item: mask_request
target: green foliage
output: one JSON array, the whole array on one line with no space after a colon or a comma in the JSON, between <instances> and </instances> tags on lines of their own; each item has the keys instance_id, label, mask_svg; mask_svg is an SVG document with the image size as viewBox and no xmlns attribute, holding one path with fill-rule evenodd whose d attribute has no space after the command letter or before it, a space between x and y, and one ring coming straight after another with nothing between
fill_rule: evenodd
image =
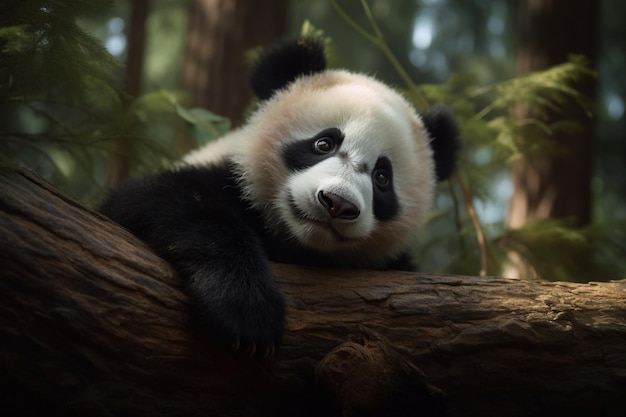
<instances>
[{"instance_id":1,"label":"green foliage","mask_svg":"<svg viewBox=\"0 0 626 417\"><path fill-rule=\"evenodd\" d=\"M180 93L160 91L135 98L127 96L122 90L123 67L103 46L101 42L88 34L76 24L77 19L104 12L112 3L107 0L58 0L54 1L10 0L0 5L0 49L0 126L0 164L25 167L34 170L69 194L87 202L97 198L104 187L113 185L126 176L139 174L163 166L191 147L194 140L202 144L229 129L229 121L200 109L187 109L187 97Z\"/></svg>"},{"instance_id":2,"label":"green foliage","mask_svg":"<svg viewBox=\"0 0 626 417\"><path fill-rule=\"evenodd\" d=\"M493 177L507 171L512 163L520 157L534 154L559 153L562 149L554 148L550 137L559 132L576 130L579 122L561 110L575 103L591 118L591 102L573 87L583 77L595 76L586 60L572 55L569 61L548 69L484 87L478 87L468 75L455 75L445 84L420 87L429 102L445 102L453 109L462 132L463 152L460 163L460 170L470 186L473 204L489 201ZM487 272L494 274L507 274L514 269L514 275L559 280L582 281L592 279L600 280L615 278L626 273L626 248L616 237L623 237L626 227L624 223L596 224L580 229L552 219L532 222L516 230L507 230L505 225L481 225L491 237L484 248L471 239L474 232L468 226L470 218L457 208L454 212L458 234L449 237L450 241L457 241L451 253L458 253L459 257L451 260L447 266L451 272L476 274L477 261L482 251L487 253L489 261ZM521 121L512 109L520 107L532 108L531 117ZM481 152L488 154L488 160L477 160L474 156ZM560 114L560 118L550 117L551 123L545 123L547 113ZM451 187L452 193L461 192L458 187ZM432 251L432 245L425 245L423 249ZM516 254L514 263L510 260L512 253Z\"/></svg>"},{"instance_id":3,"label":"green foliage","mask_svg":"<svg viewBox=\"0 0 626 417\"><path fill-rule=\"evenodd\" d=\"M443 102L449 105L461 122L465 142L477 146L486 145L501 158L511 162L524 155L540 152L557 151L549 148L551 144L549 137L559 132L576 130L578 121L567 118L572 116L563 111L574 102L584 110L588 117L592 117L591 104L590 99L571 86L585 77L596 76L585 58L573 55L569 61L546 70L525 75L484 87L477 86L475 78L468 74L453 74L445 84L425 85L418 87L430 103ZM532 109L532 117L521 120L514 115L515 108L525 108ZM549 124L545 122L550 111L563 117Z\"/></svg>"},{"instance_id":4,"label":"green foliage","mask_svg":"<svg viewBox=\"0 0 626 417\"><path fill-rule=\"evenodd\" d=\"M321 39L324 39L326 49L332 42L331 38L326 36L323 30L314 26L309 20L305 20L302 25L300 32L300 35L304 37L309 37Z\"/></svg>"},{"instance_id":5,"label":"green foliage","mask_svg":"<svg viewBox=\"0 0 626 417\"><path fill-rule=\"evenodd\" d=\"M545 146L550 143L547 138L559 132L577 130L577 122L567 118L571 116L565 110L570 109L572 103L578 105L588 117L592 117L592 104L590 99L582 94L573 86L586 77L594 77L595 73L585 58L580 56L571 56L569 61L540 72L535 72L486 87L474 88L469 97L472 101L487 98L488 104L474 117L488 120L488 126L497 132L495 145L511 160L533 153L546 151ZM531 109L530 116L522 120L510 116L511 109L516 108ZM557 114L563 118L549 124L543 120L554 119L550 114Z\"/></svg>"},{"instance_id":6,"label":"green foliage","mask_svg":"<svg viewBox=\"0 0 626 417\"><path fill-rule=\"evenodd\" d=\"M334 44L331 37L325 34L324 30L319 28L314 25L308 20L304 20L304 21L300 29L300 35L306 37L311 37L324 40L325 55L327 60L327 64L329 68L335 67L336 63L336 53Z\"/></svg>"},{"instance_id":7,"label":"green foliage","mask_svg":"<svg viewBox=\"0 0 626 417\"><path fill-rule=\"evenodd\" d=\"M188 123L189 130L199 147L209 142L216 139L229 131L231 123L229 119L211 112L205 109L199 108L185 109L177 103L176 108L177 114Z\"/></svg>"},{"instance_id":8,"label":"green foliage","mask_svg":"<svg viewBox=\"0 0 626 417\"><path fill-rule=\"evenodd\" d=\"M92 85L99 83L107 84L114 81L115 71L121 67L106 51L99 41L84 32L76 23L77 17L97 12L111 6L112 2L107 0L83 1L8 0L1 6L0 21L1 25L0 40L2 47L2 57L0 63L0 98L15 97L17 92L23 99L38 96L42 91L57 92L65 97L77 100L83 98Z\"/></svg>"},{"instance_id":9,"label":"green foliage","mask_svg":"<svg viewBox=\"0 0 626 417\"><path fill-rule=\"evenodd\" d=\"M462 133L463 152L459 169L470 185L473 204L489 201L493 177L507 172L513 162L522 156L551 153L557 154L565 150L554 147L550 137L560 132L575 131L579 122L562 110L576 103L588 117L592 116L591 101L572 86L585 77L596 76L583 57L571 56L569 61L551 68L484 87L478 87L470 75L454 74L446 84L419 86L429 102L445 102L453 109ZM468 227L470 218L457 207L453 211L457 228L444 245L448 245L447 253L457 253L459 258L449 260L447 267L450 272L476 274L480 252L486 252L488 259L487 271L492 274L507 274L512 270L514 275L525 277L539 277L552 280L575 281L616 279L626 274L626 222L616 222L591 225L581 229L573 227L566 222L552 219L530 222L517 230L509 230L503 225L481 225L491 238L483 248L472 237L477 231ZM531 117L520 120L513 110L519 107L532 109ZM423 253L431 253L437 246L429 242L422 246ZM474 157L480 151L490 156L488 160L478 160ZM462 192L458 186L449 188L452 194ZM549 125L542 120L553 120Z\"/></svg>"}]
</instances>

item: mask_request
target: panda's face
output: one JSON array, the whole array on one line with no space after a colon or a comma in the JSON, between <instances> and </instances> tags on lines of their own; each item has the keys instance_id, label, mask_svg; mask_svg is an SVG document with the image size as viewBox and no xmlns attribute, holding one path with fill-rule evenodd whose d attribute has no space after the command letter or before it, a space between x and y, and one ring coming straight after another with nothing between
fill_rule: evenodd
<instances>
[{"instance_id":1,"label":"panda's face","mask_svg":"<svg viewBox=\"0 0 626 417\"><path fill-rule=\"evenodd\" d=\"M411 108L399 95L369 77L336 71L299 81L261 107L246 128L256 128L254 140L249 143L239 160L245 187L250 201L263 211L271 229L288 238L295 238L300 244L341 259L358 253L362 260L349 259L351 264L375 265L396 254L399 248L405 248L411 234L429 207L435 181L431 153L423 126Z\"/></svg>"},{"instance_id":2,"label":"panda's face","mask_svg":"<svg viewBox=\"0 0 626 417\"><path fill-rule=\"evenodd\" d=\"M286 144L283 150L284 161L290 172L285 184L281 189L276 204L282 213L282 217L290 227L290 231L304 244L321 251L334 250L338 248L357 246L370 235L378 222L393 218L398 213L399 205L393 184L393 170L390 158L372 148L365 150L346 137L346 133L336 126L324 129L312 137Z\"/></svg>"}]
</instances>

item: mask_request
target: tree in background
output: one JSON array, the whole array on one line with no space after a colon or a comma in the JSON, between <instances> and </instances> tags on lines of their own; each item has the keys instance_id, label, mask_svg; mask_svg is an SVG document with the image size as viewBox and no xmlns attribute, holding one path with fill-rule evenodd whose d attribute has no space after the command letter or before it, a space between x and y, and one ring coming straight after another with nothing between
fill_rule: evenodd
<instances>
[{"instance_id":1,"label":"tree in background","mask_svg":"<svg viewBox=\"0 0 626 417\"><path fill-rule=\"evenodd\" d=\"M179 156L183 147L178 143L201 142L223 133L225 128L224 120L202 109L190 109L183 93L157 87L148 92L143 89L143 51L147 49L144 25L150 18L148 0L122 4L116 9L112 0L96 0L87 2L80 0L7 0L0 3L0 164L23 167L34 170L69 194L84 201L93 201L101 195L104 188L115 185L128 176L141 174L164 166ZM98 21L96 28L115 26L117 35L127 23L128 54L122 46L115 49L118 57L128 56L126 70L104 46L102 42L83 28ZM128 21L119 16L126 17L129 11L131 16Z\"/></svg>"},{"instance_id":2,"label":"tree in background","mask_svg":"<svg viewBox=\"0 0 626 417\"><path fill-rule=\"evenodd\" d=\"M150 4L150 0L136 0L132 2L129 20L128 41L124 79L124 91L132 99L139 97L142 92L142 84L146 38L146 21L149 14ZM130 140L118 141L118 147L117 151L111 158L109 165L109 170L105 185L107 187L115 186L131 175L133 162L139 158L135 153L135 148Z\"/></svg>"},{"instance_id":3,"label":"tree in background","mask_svg":"<svg viewBox=\"0 0 626 417\"><path fill-rule=\"evenodd\" d=\"M507 227L514 231L507 236L516 236L511 239L501 239L502 244L512 250L507 254L510 262L505 271L508 276L536 276L540 273L534 265L541 256L536 254L543 250L538 244L542 239L538 237L544 228L546 240L555 243L550 237L559 239L554 227L567 224L575 229L590 225L592 217L592 198L591 191L593 151L592 147L595 122L590 112L572 100L559 103L554 108L546 108L517 105L512 109L520 127L530 123L534 125L534 129L526 129L521 140L538 143L537 150L527 152L515 161L512 168L513 193L508 206ZM579 0L569 2L566 7L554 0L528 0L520 3L518 15L519 39L516 58L516 68L518 76L544 70L567 60L572 53L584 56L594 67L596 62L598 3ZM552 262L569 263L588 274L594 267L591 258L593 253L583 236L576 240L567 239L563 233L560 237L570 250L563 249L561 255L552 257ZM594 77L584 77L574 82L570 87L578 91L591 101L595 96L596 85ZM524 233L516 235L515 230L530 224L536 234L529 240ZM572 30L571 22L577 22L576 30ZM572 122L563 123L565 117ZM554 220L546 224L540 221Z\"/></svg>"},{"instance_id":4,"label":"tree in background","mask_svg":"<svg viewBox=\"0 0 626 417\"><path fill-rule=\"evenodd\" d=\"M119 117L122 112L122 98L118 92L120 64L104 49L102 44L79 27L76 20L101 13L112 5L109 0L51 2L32 0L6 0L0 6L0 119L2 123L0 134L0 154L2 163L25 166L40 173L72 194L92 198L96 193L89 192L95 188L89 180L97 181L106 165L105 159L110 155L112 138L120 136L125 129L123 120ZM83 182L71 181L72 177L82 178Z\"/></svg>"},{"instance_id":5,"label":"tree in background","mask_svg":"<svg viewBox=\"0 0 626 417\"><path fill-rule=\"evenodd\" d=\"M251 98L251 92L248 81L248 68L244 59L246 50L265 45L284 35L287 23L287 0L256 1L242 0L193 0L189 2L185 52L182 68L181 87L192 95L193 104L229 118L237 126L244 118L245 110Z\"/></svg>"},{"instance_id":6,"label":"tree in background","mask_svg":"<svg viewBox=\"0 0 626 417\"><path fill-rule=\"evenodd\" d=\"M571 220L575 226L588 225L591 221L591 209L592 149L594 121L577 103L565 102L558 108L552 109L546 114L537 114L533 108L521 107L516 108L516 116L522 124L526 120L539 119L544 126L552 126L563 119L564 114L577 121L577 125L554 130L547 136L537 131L544 141L552 142L547 146L544 142L541 153L523 155L514 165L513 174L514 192L510 202L507 222L509 227L517 228L532 220L553 218ZM523 75L531 72L544 70L567 60L570 54L584 55L593 67L596 61L598 2L579 0L568 2L566 7L557 0L528 0L520 3L519 17L519 42L516 61L518 74ZM571 87L592 99L595 95L595 78L586 77ZM576 22L574 31L571 22Z\"/></svg>"}]
</instances>

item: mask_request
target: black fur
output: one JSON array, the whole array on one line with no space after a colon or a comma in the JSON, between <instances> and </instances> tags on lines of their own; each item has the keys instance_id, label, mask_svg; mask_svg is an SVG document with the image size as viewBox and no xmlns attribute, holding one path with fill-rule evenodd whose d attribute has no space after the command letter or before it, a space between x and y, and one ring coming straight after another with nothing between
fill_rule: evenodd
<instances>
[{"instance_id":1,"label":"black fur","mask_svg":"<svg viewBox=\"0 0 626 417\"><path fill-rule=\"evenodd\" d=\"M337 153L341 146L345 135L338 128L328 128L319 133L312 138L291 143L283 149L283 158L287 167L294 171L302 170L312 166L328 158L333 156ZM332 145L332 150L326 153L316 152L315 143L321 139L327 139Z\"/></svg>"},{"instance_id":2,"label":"black fur","mask_svg":"<svg viewBox=\"0 0 626 417\"><path fill-rule=\"evenodd\" d=\"M456 166L456 161L459 148L458 129L450 110L445 105L436 105L431 108L422 114L424 124L432 139L430 144L434 154L436 176L438 181L442 181L447 179L454 173Z\"/></svg>"},{"instance_id":3,"label":"black fur","mask_svg":"<svg viewBox=\"0 0 626 417\"><path fill-rule=\"evenodd\" d=\"M393 171L391 161L386 157L380 157L377 161L372 174L373 190L373 208L375 217L379 220L389 220L395 217L398 213L400 208L398 199L393 184ZM387 178L388 182L387 187L379 186L376 182L376 177L381 170Z\"/></svg>"},{"instance_id":4,"label":"black fur","mask_svg":"<svg viewBox=\"0 0 626 417\"><path fill-rule=\"evenodd\" d=\"M204 168L191 168L169 171L125 183L113 191L101 206L101 212L128 229L151 246L155 253L172 264L183 280L186 291L190 297L196 318L209 327L216 338L264 349L279 343L282 335L284 315L284 301L270 269L261 234L263 229L256 212L250 210L242 201L232 171L226 167Z\"/></svg>"},{"instance_id":5,"label":"black fur","mask_svg":"<svg viewBox=\"0 0 626 417\"><path fill-rule=\"evenodd\" d=\"M301 76L309 75L321 72L326 69L326 60L323 39L310 37L302 37L295 39L286 39L271 46L262 52L258 60L251 68L250 82L255 95L261 100L266 100L272 97L275 92L283 88Z\"/></svg>"}]
</instances>

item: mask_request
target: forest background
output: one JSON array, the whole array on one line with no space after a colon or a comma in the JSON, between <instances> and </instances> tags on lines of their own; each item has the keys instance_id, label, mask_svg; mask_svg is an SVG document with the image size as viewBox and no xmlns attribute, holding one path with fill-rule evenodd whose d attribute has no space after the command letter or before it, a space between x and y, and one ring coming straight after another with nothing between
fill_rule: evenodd
<instances>
[{"instance_id":1,"label":"forest background","mask_svg":"<svg viewBox=\"0 0 626 417\"><path fill-rule=\"evenodd\" d=\"M78 200L94 206L105 190L130 176L145 174L172 163L184 153L241 123L253 105L245 76L247 61L264 45L281 36L314 31L327 37L331 65L371 74L403 91L418 109L441 101L450 106L459 120L463 145L458 175L440 186L434 212L414 244L422 271L579 281L626 278L626 142L625 133L626 61L624 29L620 18L626 13L626 3L618 0L478 0L350 1L146 0L112 2L105 0L7 0L0 7L0 162L5 165L32 169Z\"/></svg>"}]
</instances>

